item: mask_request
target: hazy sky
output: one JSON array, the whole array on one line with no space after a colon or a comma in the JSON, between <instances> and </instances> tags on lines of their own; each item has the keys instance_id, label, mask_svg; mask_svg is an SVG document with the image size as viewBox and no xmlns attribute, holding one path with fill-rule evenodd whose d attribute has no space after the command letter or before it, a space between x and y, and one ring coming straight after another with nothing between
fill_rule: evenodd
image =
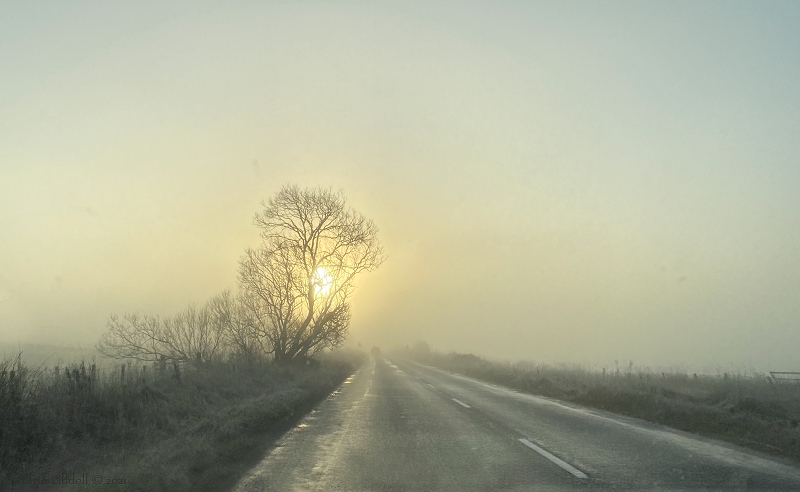
<instances>
[{"instance_id":1,"label":"hazy sky","mask_svg":"<svg viewBox=\"0 0 800 492\"><path fill-rule=\"evenodd\" d=\"M611 365L614 359L637 364L800 370L800 1L531 2L299 2L85 2L0 2L0 332L4 341L94 344L110 314L136 311L168 315L236 284L237 258L259 239L251 220L261 202L287 183L343 189L354 207L376 221L390 258L379 271L362 277L353 302L352 340L364 344L406 344L424 338L435 348L517 359Z\"/></svg>"}]
</instances>

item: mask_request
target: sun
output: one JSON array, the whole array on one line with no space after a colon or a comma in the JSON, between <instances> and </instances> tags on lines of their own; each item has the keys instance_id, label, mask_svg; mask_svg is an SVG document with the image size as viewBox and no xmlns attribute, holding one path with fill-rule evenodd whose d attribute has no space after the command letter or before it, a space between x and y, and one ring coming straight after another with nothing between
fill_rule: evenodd
<instances>
[{"instance_id":1,"label":"sun","mask_svg":"<svg viewBox=\"0 0 800 492\"><path fill-rule=\"evenodd\" d=\"M332 288L333 283L334 279L324 267L319 267L315 272L314 277L314 281L316 288L315 293L324 296L329 294Z\"/></svg>"}]
</instances>

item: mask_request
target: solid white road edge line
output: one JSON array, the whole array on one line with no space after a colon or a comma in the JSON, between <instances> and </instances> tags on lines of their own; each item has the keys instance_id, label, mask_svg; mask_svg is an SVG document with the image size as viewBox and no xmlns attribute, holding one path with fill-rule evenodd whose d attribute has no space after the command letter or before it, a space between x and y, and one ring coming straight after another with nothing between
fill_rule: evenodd
<instances>
[{"instance_id":1,"label":"solid white road edge line","mask_svg":"<svg viewBox=\"0 0 800 492\"><path fill-rule=\"evenodd\" d=\"M469 405L455 398L453 398L451 399L460 405L466 408L471 408Z\"/></svg>"},{"instance_id":2,"label":"solid white road edge line","mask_svg":"<svg viewBox=\"0 0 800 492\"><path fill-rule=\"evenodd\" d=\"M520 437L519 441L525 445L551 461L578 478L584 479L589 477L585 473L577 469L568 463L553 455L547 451L526 439Z\"/></svg>"}]
</instances>

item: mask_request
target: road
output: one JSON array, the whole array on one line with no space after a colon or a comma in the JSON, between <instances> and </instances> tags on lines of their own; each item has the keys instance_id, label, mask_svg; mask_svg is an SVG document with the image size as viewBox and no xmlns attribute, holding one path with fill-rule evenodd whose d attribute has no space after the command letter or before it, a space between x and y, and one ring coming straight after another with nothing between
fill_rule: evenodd
<instances>
[{"instance_id":1,"label":"road","mask_svg":"<svg viewBox=\"0 0 800 492\"><path fill-rule=\"evenodd\" d=\"M738 490L800 490L800 467L756 452L638 420L521 393L403 360L371 359L279 441L274 449L235 486L235 492L278 491L538 491L596 489L621 490Z\"/></svg>"}]
</instances>

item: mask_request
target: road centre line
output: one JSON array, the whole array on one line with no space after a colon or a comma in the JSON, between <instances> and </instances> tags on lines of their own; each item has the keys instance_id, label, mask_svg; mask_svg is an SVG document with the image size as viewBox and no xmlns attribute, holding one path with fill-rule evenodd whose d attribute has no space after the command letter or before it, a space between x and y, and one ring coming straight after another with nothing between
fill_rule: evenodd
<instances>
[{"instance_id":1,"label":"road centre line","mask_svg":"<svg viewBox=\"0 0 800 492\"><path fill-rule=\"evenodd\" d=\"M528 439L524 438L519 438L518 441L528 447L557 465L577 478L582 479L587 479L588 475L580 470L535 444ZM453 401L466 408L471 408L471 406L455 398L450 397ZM430 383L424 383L433 389L438 389ZM520 431L518 434L522 434Z\"/></svg>"},{"instance_id":2,"label":"road centre line","mask_svg":"<svg viewBox=\"0 0 800 492\"><path fill-rule=\"evenodd\" d=\"M469 405L455 398L453 398L451 399L460 405L466 408L471 408Z\"/></svg>"},{"instance_id":3,"label":"road centre line","mask_svg":"<svg viewBox=\"0 0 800 492\"><path fill-rule=\"evenodd\" d=\"M551 461L560 467L578 478L585 479L589 477L586 474L540 447L528 440L528 439L521 438L517 440Z\"/></svg>"}]
</instances>

